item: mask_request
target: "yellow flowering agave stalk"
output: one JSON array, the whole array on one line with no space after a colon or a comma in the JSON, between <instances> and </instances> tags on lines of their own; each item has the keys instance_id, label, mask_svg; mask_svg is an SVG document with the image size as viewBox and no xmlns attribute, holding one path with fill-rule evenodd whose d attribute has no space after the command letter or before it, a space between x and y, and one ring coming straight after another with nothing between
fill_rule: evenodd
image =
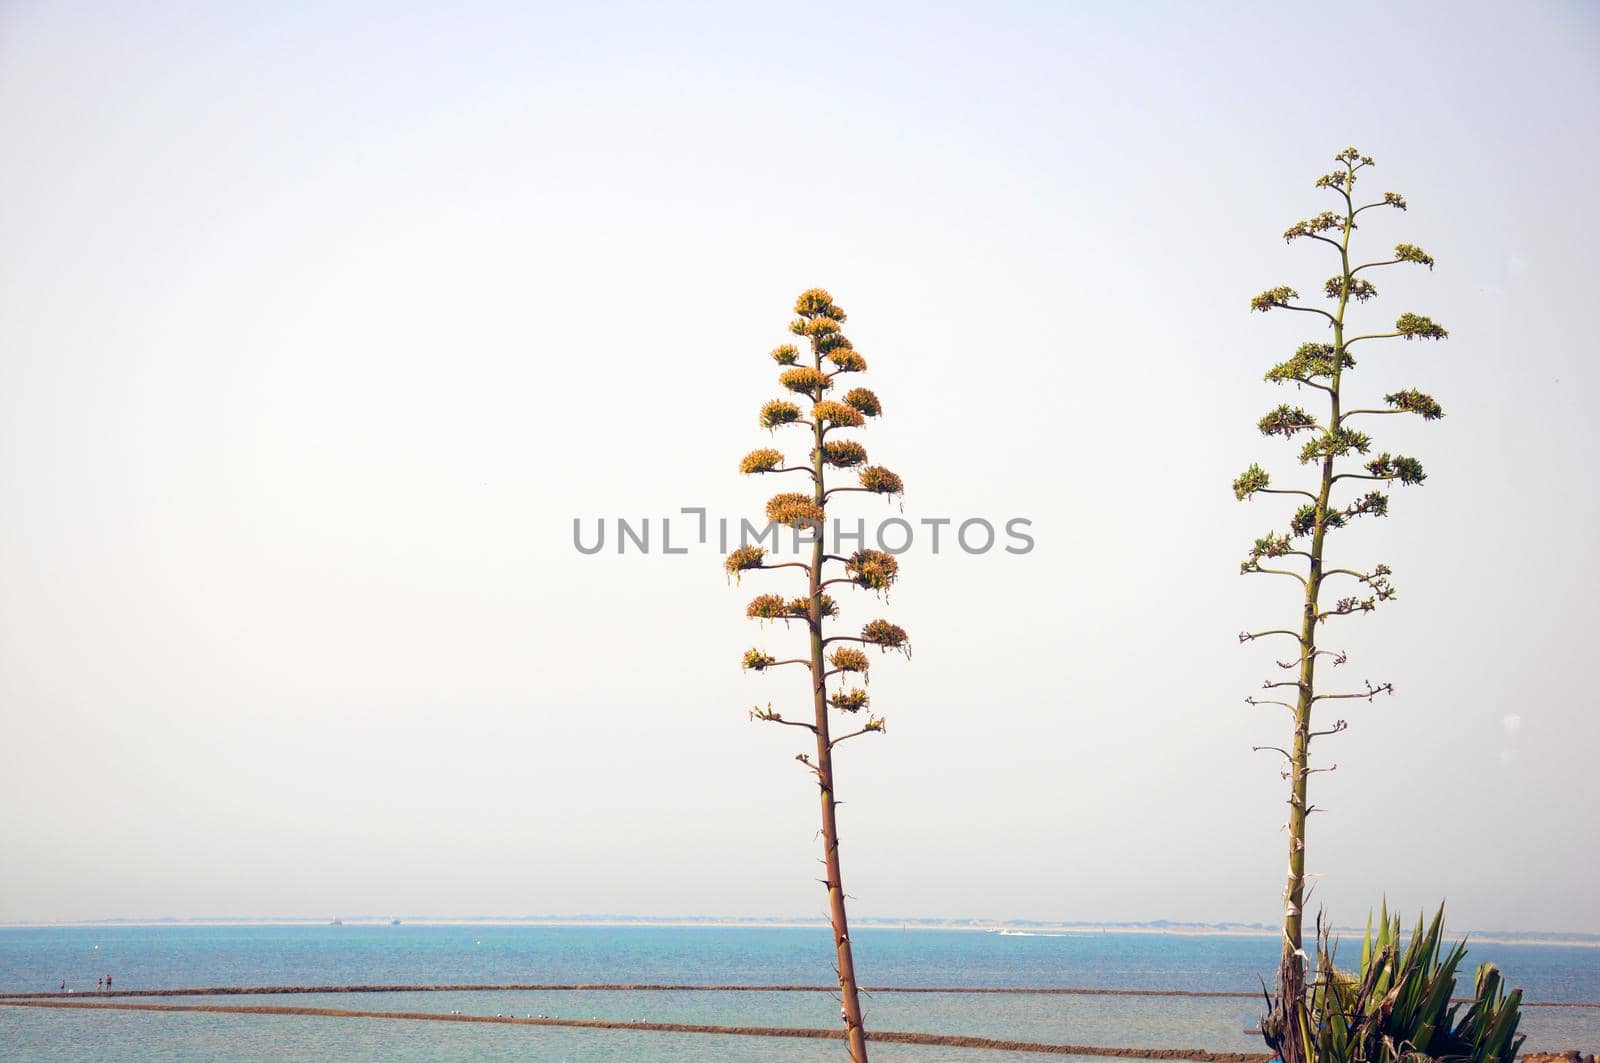
<instances>
[{"instance_id":1,"label":"yellow flowering agave stalk","mask_svg":"<svg viewBox=\"0 0 1600 1063\"><path fill-rule=\"evenodd\" d=\"M867 451L858 441L833 437L837 431L859 428L883 411L876 394L863 387L849 389L842 402L824 398L840 375L865 372L868 363L841 331L847 315L824 289L810 289L799 296L790 330L804 345L783 344L771 352L782 388L812 401L808 420L794 403L777 398L761 408L759 424L770 431L788 425L804 426L811 433L808 464L788 466L781 451L769 448L752 451L739 462L740 473L755 475L798 473L810 478L809 490L778 493L766 503L768 521L812 531L810 562L772 563L761 548L743 546L729 555L724 568L734 578L747 571L795 568L805 571L808 594L791 599L764 593L750 602L746 614L753 619L804 623L809 637L809 654L782 660L757 647L746 651L741 664L749 671L766 672L794 663L809 668L810 718L787 719L770 704L750 710L751 719L805 729L813 734L816 752L798 756L819 782L825 878L847 1042L853 1063L867 1061L867 1045L847 917L838 841L834 751L840 743L860 735L885 733L885 719L870 712L867 692L840 684L854 674L865 684L869 661L864 646L910 653L905 630L886 620L870 620L857 635L829 634L825 623L838 617L839 606L825 589L838 584L884 593L898 576L898 561L887 552L863 550L846 557L825 552L825 522L830 503L848 491L900 496L904 488L899 476L880 466L867 466ZM849 715L859 727L835 736L830 710ZM829 485L829 469L855 469L855 485ZM829 576L828 564L843 566L840 574Z\"/></svg>"}]
</instances>

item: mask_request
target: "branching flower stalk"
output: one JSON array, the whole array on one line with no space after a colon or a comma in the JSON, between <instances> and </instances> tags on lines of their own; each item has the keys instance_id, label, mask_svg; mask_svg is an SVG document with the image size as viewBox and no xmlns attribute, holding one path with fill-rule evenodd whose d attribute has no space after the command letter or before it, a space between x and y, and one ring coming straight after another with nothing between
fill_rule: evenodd
<instances>
[{"instance_id":1,"label":"branching flower stalk","mask_svg":"<svg viewBox=\"0 0 1600 1063\"><path fill-rule=\"evenodd\" d=\"M830 499L847 491L897 496L904 490L899 477L883 467L868 465L866 451L858 441L833 437L838 430L857 428L882 413L878 398L866 388L852 388L839 399L828 398L839 377L866 371L867 363L840 330L847 316L826 291L812 288L799 296L790 330L809 347L808 366L795 344L784 344L771 352L783 388L810 402L809 418L790 400L773 400L762 407L758 421L769 430L790 425L809 427L812 447L808 464L788 465L782 451L770 448L754 450L739 462L742 474L800 473L811 478L811 490L779 493L766 504L769 521L811 531L811 562L770 562L763 547L743 546L727 556L725 568L734 577L751 570L794 568L806 572L807 596L788 599L772 593L759 595L747 606L747 615L764 622L804 623L809 633L809 655L780 660L758 648L745 652L743 667L758 672L792 664L808 667L812 698L811 720L787 719L769 705L751 710L751 718L812 731L816 754L801 753L795 758L814 775L820 791L821 830L830 920L835 938L842 1019L852 1061L866 1063L867 1050L840 867L833 751L840 743L864 735L885 733L885 719L871 711L865 685L870 664L864 647L910 652L905 630L886 620L870 620L857 635L827 635L824 622L838 617L838 604L825 590L844 585L885 595L898 576L898 560L887 552L863 549L846 556L826 553L824 529ZM836 738L832 732L829 708L861 723ZM827 486L828 469L855 470L856 486ZM840 565L839 575L827 579L826 564ZM848 686L856 675L864 687Z\"/></svg>"},{"instance_id":2,"label":"branching flower stalk","mask_svg":"<svg viewBox=\"0 0 1600 1063\"><path fill-rule=\"evenodd\" d=\"M1323 702L1393 694L1392 684L1383 683L1348 692L1320 692L1315 682L1319 657L1336 666L1345 662L1344 654L1323 648L1318 639L1327 621L1370 612L1395 596L1388 565L1378 564L1369 569L1327 568L1324 554L1327 535L1360 518L1387 516L1389 484L1418 485L1426 478L1420 461L1403 455L1372 452L1372 441L1361 426L1382 415L1413 414L1430 421L1444 416L1435 399L1413 388L1386 395L1383 407L1346 409L1345 377L1356 365L1351 348L1380 339L1443 340L1447 331L1427 317L1405 312L1389 331L1347 336L1347 311L1378 296L1371 272L1401 262L1432 267L1435 260L1413 244L1398 244L1390 257L1352 265L1351 240L1361 214L1379 208L1407 209L1404 197L1391 192L1358 207L1355 186L1374 161L1351 147L1335 156L1338 166L1315 183L1339 197L1339 208L1293 224L1284 234L1286 241L1312 240L1336 251L1340 270L1322 286L1334 309L1305 305L1291 287L1271 288L1252 299L1252 311L1295 311L1324 317L1331 342L1304 343L1289 359L1268 370L1265 380L1323 392L1327 401L1325 419L1286 403L1268 412L1257 424L1262 434L1302 442L1298 462L1319 471L1311 489L1275 487L1261 466L1253 464L1233 482L1234 495L1242 501L1261 495L1284 495L1299 501L1285 531L1274 529L1255 541L1240 569L1243 574L1272 574L1290 578L1302 585L1303 603L1299 627L1240 633L1241 643L1274 636L1291 638L1299 651L1277 665L1295 677L1265 681L1266 696L1246 698L1250 704L1280 706L1293 716L1293 735L1289 748L1267 747L1285 757L1284 777L1289 783L1289 850L1280 972L1281 1012L1263 1022L1263 1031L1286 1063L1300 1063L1309 1056L1301 1035L1306 996L1303 915L1306 896L1306 820L1316 807L1308 803L1309 776L1338 767L1311 768L1312 741L1347 729L1343 718L1315 731L1314 710ZM1323 605L1324 583L1342 579L1349 591L1328 606Z\"/></svg>"}]
</instances>

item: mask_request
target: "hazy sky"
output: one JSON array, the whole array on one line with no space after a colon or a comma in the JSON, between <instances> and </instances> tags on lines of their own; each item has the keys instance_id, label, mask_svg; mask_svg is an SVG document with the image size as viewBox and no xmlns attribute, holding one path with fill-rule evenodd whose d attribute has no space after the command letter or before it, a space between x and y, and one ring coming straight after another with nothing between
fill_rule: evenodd
<instances>
[{"instance_id":1,"label":"hazy sky","mask_svg":"<svg viewBox=\"0 0 1600 1063\"><path fill-rule=\"evenodd\" d=\"M755 424L795 294L816 284L834 291L888 413L860 438L906 480L905 519L1028 516L1038 547L1025 557L911 550L890 606L846 599L848 621L887 614L912 631L915 658L882 660L870 689L891 733L840 749L844 873L856 914L1061 919L1278 919L1285 858L1283 782L1254 745L1282 740L1282 715L1241 702L1270 671L1274 646L1239 647L1239 629L1294 622L1296 587L1236 575L1242 552L1290 507L1233 501L1228 482L1253 459L1292 476L1291 446L1259 438L1253 420L1293 394L1260 382L1265 367L1320 333L1309 315L1249 315L1248 297L1280 282L1314 293L1333 268L1321 248L1283 244L1288 223L1336 204L1311 184L1351 142L1378 159L1368 190L1405 192L1412 210L1371 217L1357 246L1423 245L1440 265L1384 275L1360 322L1428 312L1452 330L1448 343L1373 345L1350 382L1363 396L1419 385L1445 403L1445 421L1373 424L1379 445L1426 459L1428 485L1395 492L1391 518L1335 538L1338 559L1394 567L1400 600L1328 632L1352 657L1337 678L1395 682L1396 698L1345 705L1353 730L1323 743L1309 862L1336 921L1357 923L1382 896L1408 909L1448 899L1457 926L1600 930L1595 759L1600 722L1592 675L1597 506L1593 294L1600 12L1593 3L1257 5L447 5L63 4L7 1L0 15L0 919L223 915L634 913L821 915L815 789L791 759L806 735L745 720L750 705L804 706L798 674L742 675L741 651L797 645L742 618L749 595L787 585L773 573L726 586L714 543L682 556L578 555L573 517L755 516L776 484L737 477L736 459L770 440ZM841 512L898 516L877 500L847 495Z\"/></svg>"}]
</instances>

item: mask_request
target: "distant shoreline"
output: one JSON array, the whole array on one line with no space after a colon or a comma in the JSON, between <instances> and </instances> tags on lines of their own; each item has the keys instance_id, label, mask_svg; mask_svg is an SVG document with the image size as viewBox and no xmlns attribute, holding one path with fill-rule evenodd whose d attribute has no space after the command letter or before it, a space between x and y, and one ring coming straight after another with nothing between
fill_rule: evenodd
<instances>
[{"instance_id":1,"label":"distant shoreline","mask_svg":"<svg viewBox=\"0 0 1600 1063\"><path fill-rule=\"evenodd\" d=\"M1061 923L958 920L861 918L852 921L857 928L991 933L1009 936L1057 936L1097 934L1128 934L1186 937L1276 937L1277 929L1251 924L1134 923ZM398 926L488 926L650 928L787 929L826 928L826 919L753 919L602 916L546 917L418 917L400 918ZM184 919L167 918L40 921L0 921L0 929L203 927L333 926L332 919L219 917ZM1519 931L1451 931L1449 935L1467 937L1471 942L1523 946L1600 947L1600 934L1568 934ZM341 918L337 925L352 927L381 927L393 925L392 917L361 916ZM1362 934L1363 927L1340 927L1334 933L1350 936Z\"/></svg>"}]
</instances>

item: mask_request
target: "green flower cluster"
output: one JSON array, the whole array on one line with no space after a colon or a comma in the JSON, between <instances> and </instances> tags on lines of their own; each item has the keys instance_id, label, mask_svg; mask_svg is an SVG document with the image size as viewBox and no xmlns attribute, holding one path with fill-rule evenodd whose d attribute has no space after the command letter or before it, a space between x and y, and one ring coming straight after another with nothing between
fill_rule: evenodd
<instances>
[{"instance_id":1,"label":"green flower cluster","mask_svg":"<svg viewBox=\"0 0 1600 1063\"><path fill-rule=\"evenodd\" d=\"M869 704L870 699L866 691L857 688L835 692L828 699L829 704L834 708L843 711L853 713L858 712Z\"/></svg>"}]
</instances>

